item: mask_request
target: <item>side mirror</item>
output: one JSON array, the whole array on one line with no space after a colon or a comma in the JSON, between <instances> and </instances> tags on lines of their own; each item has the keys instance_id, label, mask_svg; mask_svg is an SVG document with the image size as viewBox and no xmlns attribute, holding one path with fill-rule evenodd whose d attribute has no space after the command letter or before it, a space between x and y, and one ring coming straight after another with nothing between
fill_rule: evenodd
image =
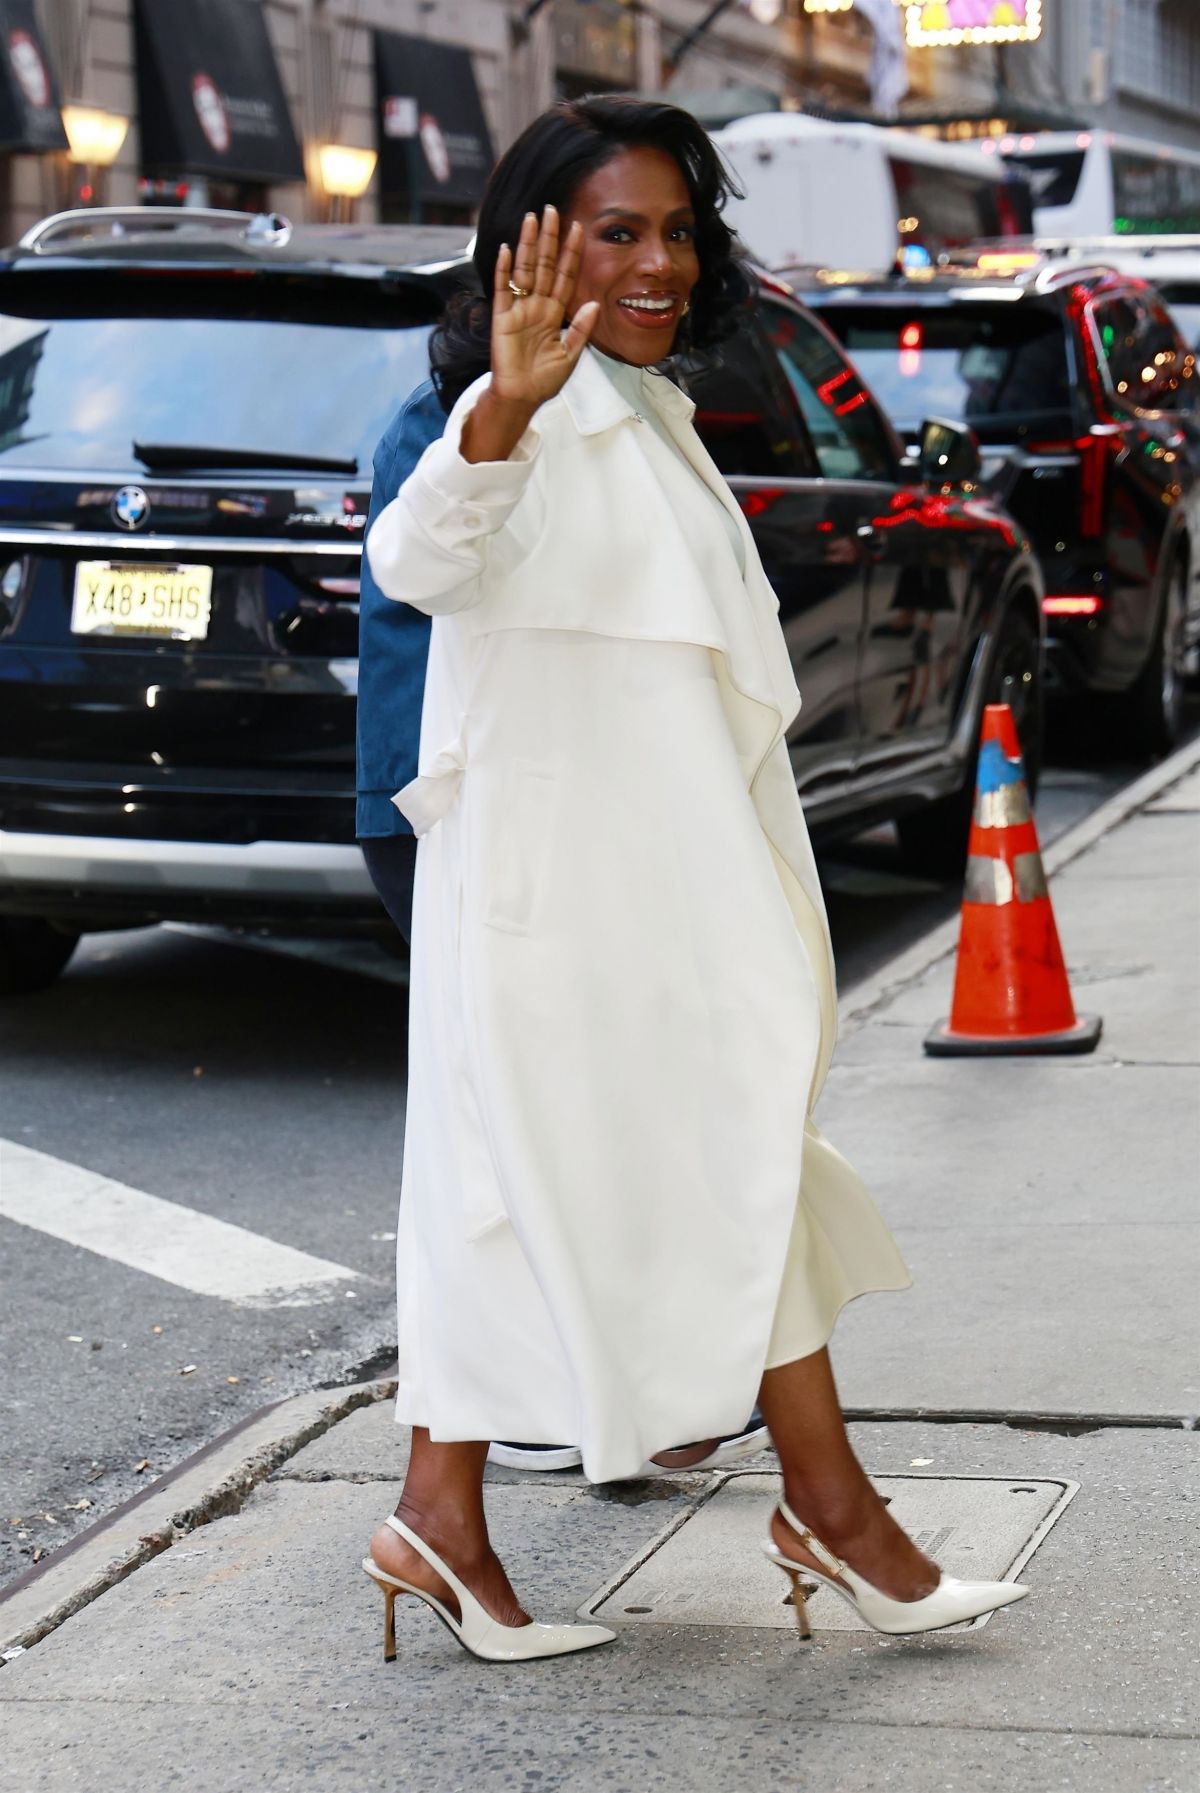
<instances>
[{"instance_id":1,"label":"side mirror","mask_svg":"<svg viewBox=\"0 0 1200 1793\"><path fill-rule=\"evenodd\" d=\"M919 468L922 479L933 485L959 485L979 482L982 466L978 440L973 430L966 424L932 417L925 420L921 427L919 443Z\"/></svg>"}]
</instances>

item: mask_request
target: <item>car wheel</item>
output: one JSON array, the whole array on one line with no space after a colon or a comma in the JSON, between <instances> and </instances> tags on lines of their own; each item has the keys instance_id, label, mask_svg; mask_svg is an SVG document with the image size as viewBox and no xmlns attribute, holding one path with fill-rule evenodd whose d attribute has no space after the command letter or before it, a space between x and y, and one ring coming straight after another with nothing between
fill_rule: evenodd
<instances>
[{"instance_id":1,"label":"car wheel","mask_svg":"<svg viewBox=\"0 0 1200 1793\"><path fill-rule=\"evenodd\" d=\"M1139 757L1168 754L1178 742L1182 725L1185 687L1185 627L1187 588L1187 568L1181 557L1173 566L1147 661L1135 683L1117 701L1122 738Z\"/></svg>"},{"instance_id":2,"label":"car wheel","mask_svg":"<svg viewBox=\"0 0 1200 1793\"><path fill-rule=\"evenodd\" d=\"M1010 608L1002 619L994 643L984 696L984 704L1008 704L1012 711L1023 758L1026 783L1031 799L1036 794L1042 766L1044 721L1044 690L1039 639L1027 616ZM960 878L964 872L975 791L978 745L970 754L963 783L957 791L899 819L897 824L904 866L915 873L948 881Z\"/></svg>"},{"instance_id":3,"label":"car wheel","mask_svg":"<svg viewBox=\"0 0 1200 1793\"><path fill-rule=\"evenodd\" d=\"M79 938L77 934L62 931L36 918L0 917L0 996L34 993L46 988L55 981L71 957Z\"/></svg>"}]
</instances>

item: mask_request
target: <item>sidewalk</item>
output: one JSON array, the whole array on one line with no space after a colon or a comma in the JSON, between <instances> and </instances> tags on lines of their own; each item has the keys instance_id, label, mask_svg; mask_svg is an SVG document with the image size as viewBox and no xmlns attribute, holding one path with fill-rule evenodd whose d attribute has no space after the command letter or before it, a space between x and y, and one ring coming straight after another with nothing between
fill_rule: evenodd
<instances>
[{"instance_id":1,"label":"sidewalk","mask_svg":"<svg viewBox=\"0 0 1200 1793\"><path fill-rule=\"evenodd\" d=\"M726 1549L743 1509L766 1518L760 1484L695 1475L594 1489L575 1476L489 1471L494 1535L518 1588L539 1618L566 1618L647 1556L615 1646L547 1664L492 1666L468 1658L426 1613L398 1608L399 1660L381 1661L382 1602L357 1567L373 1524L394 1504L405 1452L381 1384L352 1398L367 1402L313 1433L250 1492L193 1503L193 1520L240 1501L238 1510L189 1531L7 1664L0 1681L5 1737L0 1786L26 1793L412 1788L708 1793L742 1786L909 1793L1020 1788L1023 1793L1191 1793L1200 1783L1200 1564L1194 1523L1200 1489L1200 869L1200 751L1192 749L1134 815L1108 814L1106 831L1051 880L1078 1007L1105 1016L1100 1050L1082 1060L930 1060L921 1053L923 1033L947 1012L953 961L935 936L855 999L820 1121L872 1185L914 1269L915 1290L862 1302L840 1324L834 1354L860 1454L897 1495L952 1514L935 1536L952 1569L999 1547L972 1500L1039 1501L1046 1486L1080 1487L1022 1572L1034 1595L981 1629L899 1641L851 1628L814 1601L815 1645L802 1646L752 1544ZM37 1581L0 1607L0 1641L37 1606Z\"/></svg>"}]
</instances>

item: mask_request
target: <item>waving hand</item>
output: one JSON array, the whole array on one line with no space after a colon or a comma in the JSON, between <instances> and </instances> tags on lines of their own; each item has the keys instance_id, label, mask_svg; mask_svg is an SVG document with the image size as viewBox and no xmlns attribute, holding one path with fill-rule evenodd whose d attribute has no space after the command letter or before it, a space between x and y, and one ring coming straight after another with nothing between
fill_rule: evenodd
<instances>
[{"instance_id":1,"label":"waving hand","mask_svg":"<svg viewBox=\"0 0 1200 1793\"><path fill-rule=\"evenodd\" d=\"M578 278L583 228L576 221L560 246L560 226L556 208L547 205L540 227L533 212L525 215L515 252L506 244L501 249L496 264L491 346L492 389L498 399L535 409L560 391L583 351L600 309L594 301L582 306L568 325L565 320Z\"/></svg>"}]
</instances>

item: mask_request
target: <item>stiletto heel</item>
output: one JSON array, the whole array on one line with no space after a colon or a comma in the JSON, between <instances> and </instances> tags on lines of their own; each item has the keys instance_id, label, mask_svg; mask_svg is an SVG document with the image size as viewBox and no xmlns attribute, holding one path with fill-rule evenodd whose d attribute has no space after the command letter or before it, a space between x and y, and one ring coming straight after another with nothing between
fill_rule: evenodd
<instances>
[{"instance_id":1,"label":"stiletto heel","mask_svg":"<svg viewBox=\"0 0 1200 1793\"><path fill-rule=\"evenodd\" d=\"M792 1585L792 1599L797 1625L801 1639L807 1641L811 1640L812 1634L807 1612L807 1599L805 1587L798 1572L787 1569Z\"/></svg>"},{"instance_id":2,"label":"stiletto heel","mask_svg":"<svg viewBox=\"0 0 1200 1793\"><path fill-rule=\"evenodd\" d=\"M397 1593L410 1593L430 1607L467 1651L484 1660L497 1661L527 1660L579 1651L615 1640L616 1633L599 1625L548 1625L529 1621L519 1626L506 1626L493 1617L426 1542L392 1514L384 1522L410 1545L450 1588L460 1608L457 1616L434 1595L384 1571L370 1556L362 1561L363 1570L382 1590L385 1597L385 1661L395 1660L394 1604Z\"/></svg>"},{"instance_id":3,"label":"stiletto heel","mask_svg":"<svg viewBox=\"0 0 1200 1793\"><path fill-rule=\"evenodd\" d=\"M810 1636L801 1576L816 1578L845 1600L876 1630L891 1635L915 1634L959 1624L1014 1603L1026 1597L1030 1590L1021 1584L1001 1582L968 1582L942 1575L937 1587L928 1595L913 1601L898 1601L873 1586L826 1547L792 1511L785 1501L779 1503L778 1512L819 1567L796 1562L780 1550L770 1535L763 1544L764 1554L791 1578L801 1636Z\"/></svg>"}]
</instances>

